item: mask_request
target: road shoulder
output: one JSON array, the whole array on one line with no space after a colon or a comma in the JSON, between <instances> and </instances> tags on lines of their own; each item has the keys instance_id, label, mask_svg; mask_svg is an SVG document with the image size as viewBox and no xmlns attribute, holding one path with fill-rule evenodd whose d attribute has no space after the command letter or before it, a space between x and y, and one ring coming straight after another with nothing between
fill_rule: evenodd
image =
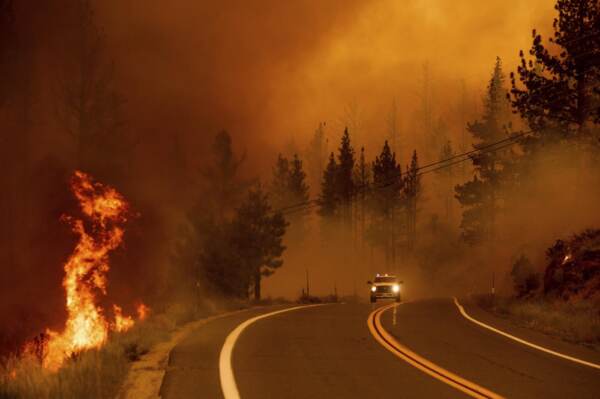
<instances>
[{"instance_id":1,"label":"road shoulder","mask_svg":"<svg viewBox=\"0 0 600 399\"><path fill-rule=\"evenodd\" d=\"M594 363L600 363L600 351L580 344L569 342L559 337L551 335L519 325L514 321L509 318L502 318L492 313L478 305L474 299L463 298L459 298L460 303L468 314L477 320L490 326L517 337L548 349Z\"/></svg>"},{"instance_id":2,"label":"road shoulder","mask_svg":"<svg viewBox=\"0 0 600 399\"><path fill-rule=\"evenodd\" d=\"M210 322L222 318L250 310L250 308L227 312L190 322L174 330L169 339L156 345L131 366L118 396L119 399L156 399L160 398L160 391L168 363L169 355L173 348L198 329Z\"/></svg>"}]
</instances>

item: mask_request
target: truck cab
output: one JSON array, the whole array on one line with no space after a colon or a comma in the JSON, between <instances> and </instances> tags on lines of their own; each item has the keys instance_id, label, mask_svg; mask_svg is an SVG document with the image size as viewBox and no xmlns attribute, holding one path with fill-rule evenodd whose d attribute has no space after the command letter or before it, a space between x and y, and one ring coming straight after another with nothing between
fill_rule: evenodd
<instances>
[{"instance_id":1,"label":"truck cab","mask_svg":"<svg viewBox=\"0 0 600 399\"><path fill-rule=\"evenodd\" d=\"M366 282L370 285L370 302L375 303L379 299L393 299L397 302L401 302L401 286L403 282L398 280L397 276L386 274L377 274L373 281Z\"/></svg>"}]
</instances>

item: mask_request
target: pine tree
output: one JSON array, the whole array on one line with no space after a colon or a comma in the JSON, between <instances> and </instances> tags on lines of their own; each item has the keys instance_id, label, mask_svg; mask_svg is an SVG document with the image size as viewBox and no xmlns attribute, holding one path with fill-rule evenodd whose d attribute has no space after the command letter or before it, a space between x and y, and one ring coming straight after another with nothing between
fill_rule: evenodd
<instances>
[{"instance_id":1,"label":"pine tree","mask_svg":"<svg viewBox=\"0 0 600 399\"><path fill-rule=\"evenodd\" d=\"M416 244L417 238L417 223L418 203L422 193L421 180L418 172L419 170L417 151L414 149L409 168L408 166L404 180L404 193L406 205L407 225L407 242L409 250L413 250Z\"/></svg>"},{"instance_id":2,"label":"pine tree","mask_svg":"<svg viewBox=\"0 0 600 399\"><path fill-rule=\"evenodd\" d=\"M338 168L333 151L329 157L329 161L326 168L323 173L323 177L321 183L321 192L319 198L319 214L324 218L332 219L338 215L338 211L340 199L338 193L337 184Z\"/></svg>"},{"instance_id":3,"label":"pine tree","mask_svg":"<svg viewBox=\"0 0 600 399\"><path fill-rule=\"evenodd\" d=\"M256 187L250 190L245 200L237 210L233 222L233 239L234 247L239 258L251 279L254 290L254 298L258 301L261 297L261 279L271 275L283 264L282 255L285 250L282 240L286 230L287 223L280 212L273 213L266 194L258 184Z\"/></svg>"},{"instance_id":4,"label":"pine tree","mask_svg":"<svg viewBox=\"0 0 600 399\"><path fill-rule=\"evenodd\" d=\"M353 173L355 164L354 151L351 145L348 129L346 128L344 131L338 151L338 163L337 182L339 197L344 206L348 206L352 199L354 192L354 186Z\"/></svg>"},{"instance_id":5,"label":"pine tree","mask_svg":"<svg viewBox=\"0 0 600 399\"><path fill-rule=\"evenodd\" d=\"M306 183L306 174L303 169L303 162L299 158L297 154L294 154L294 160L293 158L291 169L289 173L289 189L294 203L300 203L308 201L309 197L309 187Z\"/></svg>"},{"instance_id":6,"label":"pine tree","mask_svg":"<svg viewBox=\"0 0 600 399\"><path fill-rule=\"evenodd\" d=\"M289 193L291 200L290 206L305 203L309 200L309 187L306 183L306 174L303 169L303 164L296 153L294 156L288 178ZM302 240L306 234L306 218L308 215L308 210L304 210L293 213L289 216L290 226L290 232L293 233L293 239Z\"/></svg>"},{"instance_id":7,"label":"pine tree","mask_svg":"<svg viewBox=\"0 0 600 399\"><path fill-rule=\"evenodd\" d=\"M593 122L600 124L600 4L597 0L558 0L555 6L559 16L553 22L554 34L550 42L558 47L559 51L550 50L542 41L542 36L533 30L533 44L528 54L533 58L528 60L521 50L521 64L516 72L523 88L517 87L515 74L511 74L512 88L511 93L512 105L536 132L539 138L546 139L562 138L568 139L579 138L591 143L600 144L589 125Z\"/></svg>"},{"instance_id":8,"label":"pine tree","mask_svg":"<svg viewBox=\"0 0 600 399\"><path fill-rule=\"evenodd\" d=\"M212 147L212 163L203 173L205 180L207 194L203 199L213 215L219 221L231 216L233 209L238 205L240 198L249 185L249 183L239 178L238 172L245 159L245 154L238 158L234 153L231 137L228 132L222 130L216 135Z\"/></svg>"},{"instance_id":9,"label":"pine tree","mask_svg":"<svg viewBox=\"0 0 600 399\"><path fill-rule=\"evenodd\" d=\"M362 146L359 161L356 166L354 174L355 188L357 195L359 201L357 205L357 218L359 222L357 226L359 238L364 238L365 232L367 197L371 187L371 172L365 158L365 150Z\"/></svg>"},{"instance_id":10,"label":"pine tree","mask_svg":"<svg viewBox=\"0 0 600 399\"><path fill-rule=\"evenodd\" d=\"M132 158L130 154L136 144L135 140L123 131L122 107L123 101L121 94L116 90L113 62L107 57L102 29L98 26L92 4L90 0L75 0L74 5L77 19L71 28L69 48L70 52L65 60L60 80L58 115L63 126L74 138L76 167L92 172L101 179L113 181L117 178L122 179L128 170L129 163Z\"/></svg>"},{"instance_id":11,"label":"pine tree","mask_svg":"<svg viewBox=\"0 0 600 399\"><path fill-rule=\"evenodd\" d=\"M391 150L387 141L385 141L382 151L375 159L372 165L373 180L372 201L372 207L375 218L370 228L370 235L373 240L383 246L387 261L394 264L395 260L395 253L397 242L397 235L395 229L395 220L396 212L400 204L403 185L403 181L401 175L401 167L397 162L394 154Z\"/></svg>"},{"instance_id":12,"label":"pine tree","mask_svg":"<svg viewBox=\"0 0 600 399\"><path fill-rule=\"evenodd\" d=\"M475 173L473 180L455 187L456 197L463 208L468 208L463 213L463 219L461 223L462 235L465 241L471 244L480 243L493 236L494 226L498 207L500 188L503 178L503 171L507 169L510 158L510 150L505 149L500 151L482 151L472 156ZM504 76L502 72L501 60L497 58L493 73L489 83L484 103L484 112L482 120L468 124L468 130L472 135L476 142L473 146L476 150L487 147L505 137L504 128L508 118L508 108L504 86Z\"/></svg>"},{"instance_id":13,"label":"pine tree","mask_svg":"<svg viewBox=\"0 0 600 399\"><path fill-rule=\"evenodd\" d=\"M275 209L281 209L292 205L292 197L289 186L290 176L290 167L288 159L279 154L273 171L273 175L270 187L270 198Z\"/></svg>"}]
</instances>

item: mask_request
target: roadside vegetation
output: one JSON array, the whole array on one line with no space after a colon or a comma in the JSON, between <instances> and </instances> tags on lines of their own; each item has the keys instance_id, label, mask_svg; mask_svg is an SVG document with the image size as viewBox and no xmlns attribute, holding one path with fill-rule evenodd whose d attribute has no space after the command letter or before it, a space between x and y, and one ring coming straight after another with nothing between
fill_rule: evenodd
<instances>
[{"instance_id":1,"label":"roadside vegetation","mask_svg":"<svg viewBox=\"0 0 600 399\"><path fill-rule=\"evenodd\" d=\"M555 299L536 298L522 299L511 297L497 297L493 299L489 296L479 297L479 304L485 309L499 316L510 319L518 325L550 335L558 337L570 342L582 344L600 351L600 316L598 310L598 305L588 301L584 301L576 303L571 303Z\"/></svg>"},{"instance_id":2,"label":"roadside vegetation","mask_svg":"<svg viewBox=\"0 0 600 399\"><path fill-rule=\"evenodd\" d=\"M113 334L102 348L79 353L68 360L62 368L55 372L42 367L40 360L32 356L21 357L11 356L3 361L0 373L0 398L38 398L42 399L59 398L115 398L126 375L130 362L138 360L143 355L156 343L166 338L174 323L164 318L157 318L133 327L129 332Z\"/></svg>"},{"instance_id":3,"label":"roadside vegetation","mask_svg":"<svg viewBox=\"0 0 600 399\"><path fill-rule=\"evenodd\" d=\"M237 301L222 301L219 306L207 301L203 307L191 307L185 304L172 305L161 314L151 316L146 320L135 325L128 331L111 335L105 345L97 349L81 352L74 355L57 371L51 371L42 367L40 359L35 356L18 356L14 355L3 358L0 362L0 399L79 399L84 398L93 399L116 398L127 375L130 365L146 354L157 344L169 339L172 333L178 328L189 322L227 311L249 307L248 303ZM259 305L280 303L269 298Z\"/></svg>"},{"instance_id":4,"label":"roadside vegetation","mask_svg":"<svg viewBox=\"0 0 600 399\"><path fill-rule=\"evenodd\" d=\"M511 271L514 293L513 297L497 297L487 296L478 298L480 305L494 313L512 320L520 325L563 338L569 341L579 343L600 349L600 230L587 230L566 240L559 240L545 252L547 263L543 273L537 272L535 267L525 255L518 258Z\"/></svg>"}]
</instances>

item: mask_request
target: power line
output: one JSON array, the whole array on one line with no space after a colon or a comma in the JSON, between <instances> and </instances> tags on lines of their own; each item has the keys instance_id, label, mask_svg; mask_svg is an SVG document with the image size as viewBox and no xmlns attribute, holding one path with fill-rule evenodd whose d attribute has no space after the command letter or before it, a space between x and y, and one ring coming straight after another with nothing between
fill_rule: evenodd
<instances>
[{"instance_id":1,"label":"power line","mask_svg":"<svg viewBox=\"0 0 600 399\"><path fill-rule=\"evenodd\" d=\"M422 171L417 174L419 176L432 172L446 168L465 161L472 160L472 156L476 154L482 154L495 151L512 146L517 143L519 139L530 133L534 132L534 130L523 132L476 149L452 156L446 159L435 162L416 168L416 171ZM273 212L280 212L285 215L301 211L305 211L313 208L319 205L319 199L312 199L277 210ZM395 183L404 176L408 174L408 170L400 173L392 179L377 187L369 186L360 187L352 196L367 191L367 189L374 191L384 189ZM430 170L423 170L436 165L443 165ZM501 147L495 147L500 144L504 144ZM449 163L447 162L455 160Z\"/></svg>"}]
</instances>

